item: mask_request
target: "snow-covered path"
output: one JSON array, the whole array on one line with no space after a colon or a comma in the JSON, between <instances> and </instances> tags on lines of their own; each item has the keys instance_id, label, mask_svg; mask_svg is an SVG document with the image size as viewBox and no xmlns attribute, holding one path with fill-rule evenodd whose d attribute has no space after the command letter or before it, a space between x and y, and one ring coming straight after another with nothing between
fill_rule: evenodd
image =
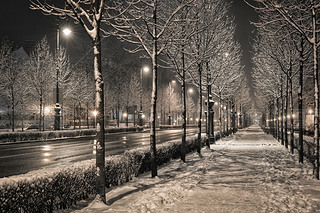
<instances>
[{"instance_id":1,"label":"snow-covered path","mask_svg":"<svg viewBox=\"0 0 320 213\"><path fill-rule=\"evenodd\" d=\"M312 179L312 169L310 164L300 165L297 160L297 156L291 154L269 135L263 133L259 126L253 126L247 129L241 130L234 135L219 141L211 146L211 150L202 149L202 159L195 153L187 155L187 164L176 160L159 169L157 178L151 179L148 174L141 176L122 186L109 190L107 197L109 205L107 206L93 202L87 207L76 211L83 212L185 212L287 212L320 212L320 181Z\"/></svg>"}]
</instances>

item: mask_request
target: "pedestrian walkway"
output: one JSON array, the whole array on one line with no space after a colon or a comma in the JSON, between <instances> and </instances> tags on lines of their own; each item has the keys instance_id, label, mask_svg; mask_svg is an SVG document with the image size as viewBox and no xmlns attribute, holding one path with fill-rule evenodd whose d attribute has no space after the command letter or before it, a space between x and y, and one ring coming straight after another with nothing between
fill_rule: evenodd
<instances>
[{"instance_id":1,"label":"pedestrian walkway","mask_svg":"<svg viewBox=\"0 0 320 213\"><path fill-rule=\"evenodd\" d=\"M218 141L208 149L202 149L202 159L195 153L187 155L187 163L183 163L178 160L174 160L170 163L159 169L157 178L150 178L150 174L143 175L122 186L109 190L107 196L108 206L92 202L89 206L76 211L77 212L182 212L265 212L320 212L320 186L319 181L312 178L312 168L310 164L302 165L298 163L298 157L290 153L269 135L263 133L259 126L253 126L247 129L239 130L236 134Z\"/></svg>"}]
</instances>

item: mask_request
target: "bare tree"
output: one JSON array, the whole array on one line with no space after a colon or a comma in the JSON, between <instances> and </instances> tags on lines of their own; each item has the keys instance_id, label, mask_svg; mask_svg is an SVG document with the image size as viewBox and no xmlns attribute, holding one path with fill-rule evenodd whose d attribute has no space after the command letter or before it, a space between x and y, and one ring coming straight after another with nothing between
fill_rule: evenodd
<instances>
[{"instance_id":1,"label":"bare tree","mask_svg":"<svg viewBox=\"0 0 320 213\"><path fill-rule=\"evenodd\" d=\"M35 98L39 99L39 126L43 128L43 113L44 105L48 103L48 97L53 85L53 64L52 55L50 51L49 45L45 36L36 46L33 52L31 52L29 61L28 62L28 67L29 69L26 78L31 86L32 92Z\"/></svg>"},{"instance_id":2,"label":"bare tree","mask_svg":"<svg viewBox=\"0 0 320 213\"><path fill-rule=\"evenodd\" d=\"M97 199L101 199L105 203L105 146L104 140L105 136L104 123L104 84L101 69L101 44L100 29L102 17L104 12L105 4L104 0L86 1L88 0L65 0L65 5L60 7L53 3L47 1L37 0L31 0L31 9L43 11L46 14L63 17L67 16L69 17L82 26L93 42L94 64L94 73L96 89L96 108L98 112L97 117L97 137L96 168L96 185Z\"/></svg>"},{"instance_id":3,"label":"bare tree","mask_svg":"<svg viewBox=\"0 0 320 213\"><path fill-rule=\"evenodd\" d=\"M167 46L167 45L173 38L169 36L172 29L173 21L177 18L180 11L187 6L193 3L193 0L170 1L164 0L148 0L146 1L139 1L135 2L134 6L123 10L111 25L116 30L115 34L123 40L124 40L137 45L137 48L131 51L132 53L144 50L151 59L152 63L152 94L151 99L150 136L151 162L151 176L153 177L157 176L156 153L156 134L155 134L157 96L158 90L157 86L158 68L158 58L159 56Z\"/></svg>"},{"instance_id":4,"label":"bare tree","mask_svg":"<svg viewBox=\"0 0 320 213\"><path fill-rule=\"evenodd\" d=\"M315 154L316 156L314 165L315 165L314 173L317 179L319 179L319 83L318 58L320 41L318 32L319 22L319 16L320 2L313 0L306 0L300 1L296 0L288 2L289 1L281 1L281 2L269 0L262 1L260 0L256 0L258 6L253 6L260 14L261 23L258 23L257 26L262 27L272 32L276 32L288 27L301 35L309 42L313 49L313 67L314 89L314 142L316 146Z\"/></svg>"},{"instance_id":5,"label":"bare tree","mask_svg":"<svg viewBox=\"0 0 320 213\"><path fill-rule=\"evenodd\" d=\"M17 105L22 103L22 98L24 94L20 92L22 92L23 74L24 74L23 63L25 58L20 58L24 56L19 56L19 50L14 50L13 44L9 40L5 39L1 41L0 58L0 67L1 75L0 84L0 88L2 92L1 94L2 98L9 100L8 106L10 106L11 110L10 122L12 131L15 131L15 108Z\"/></svg>"}]
</instances>

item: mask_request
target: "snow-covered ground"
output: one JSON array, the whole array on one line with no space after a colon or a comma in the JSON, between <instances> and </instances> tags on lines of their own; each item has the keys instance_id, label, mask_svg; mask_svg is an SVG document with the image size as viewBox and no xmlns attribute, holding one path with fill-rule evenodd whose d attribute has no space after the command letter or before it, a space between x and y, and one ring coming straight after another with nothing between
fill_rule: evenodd
<instances>
[{"instance_id":1,"label":"snow-covered ground","mask_svg":"<svg viewBox=\"0 0 320 213\"><path fill-rule=\"evenodd\" d=\"M175 159L158 170L159 177L152 179L149 173L138 177L124 185L108 190L107 197L108 205L88 200L80 202L77 207L62 212L171 212L280 212L320 212L320 182L312 178L312 166L307 163L303 165L298 163L298 157L291 154L269 135L263 133L259 126L253 126L247 129L241 130L234 135L219 141L208 149L202 149L202 159L195 153L187 155L187 164Z\"/></svg>"}]
</instances>

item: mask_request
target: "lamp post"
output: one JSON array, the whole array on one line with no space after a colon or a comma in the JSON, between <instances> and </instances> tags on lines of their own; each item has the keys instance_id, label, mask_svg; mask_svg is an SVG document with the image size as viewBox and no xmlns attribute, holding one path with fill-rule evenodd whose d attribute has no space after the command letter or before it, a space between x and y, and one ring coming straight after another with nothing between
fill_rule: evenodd
<instances>
[{"instance_id":1,"label":"lamp post","mask_svg":"<svg viewBox=\"0 0 320 213\"><path fill-rule=\"evenodd\" d=\"M171 90L172 92L172 87L171 83L175 83L177 81L173 80L171 81L169 81L169 106L168 121L168 125L172 125L172 121L171 116L172 118L171 113L171 106L172 94Z\"/></svg>"},{"instance_id":2,"label":"lamp post","mask_svg":"<svg viewBox=\"0 0 320 213\"><path fill-rule=\"evenodd\" d=\"M146 72L150 71L149 70L149 68L145 66L146 67L142 67L140 71L140 105L139 120L139 125L140 127L143 126L143 121L144 115L142 109L143 111L142 106L142 94L143 96L142 92L143 93L142 89L143 77L143 71Z\"/></svg>"},{"instance_id":3,"label":"lamp post","mask_svg":"<svg viewBox=\"0 0 320 213\"><path fill-rule=\"evenodd\" d=\"M56 70L56 87L55 96L56 100L55 109L55 115L54 126L54 130L60 130L60 113L61 109L60 102L59 97L60 99L59 82L59 74L60 70L59 63L57 63ZM60 55L60 27L58 24L57 29L57 45L56 49L57 53L57 59L59 59ZM65 28L64 30L63 28L63 33L68 36L69 35L71 34L71 30L67 28Z\"/></svg>"}]
</instances>

